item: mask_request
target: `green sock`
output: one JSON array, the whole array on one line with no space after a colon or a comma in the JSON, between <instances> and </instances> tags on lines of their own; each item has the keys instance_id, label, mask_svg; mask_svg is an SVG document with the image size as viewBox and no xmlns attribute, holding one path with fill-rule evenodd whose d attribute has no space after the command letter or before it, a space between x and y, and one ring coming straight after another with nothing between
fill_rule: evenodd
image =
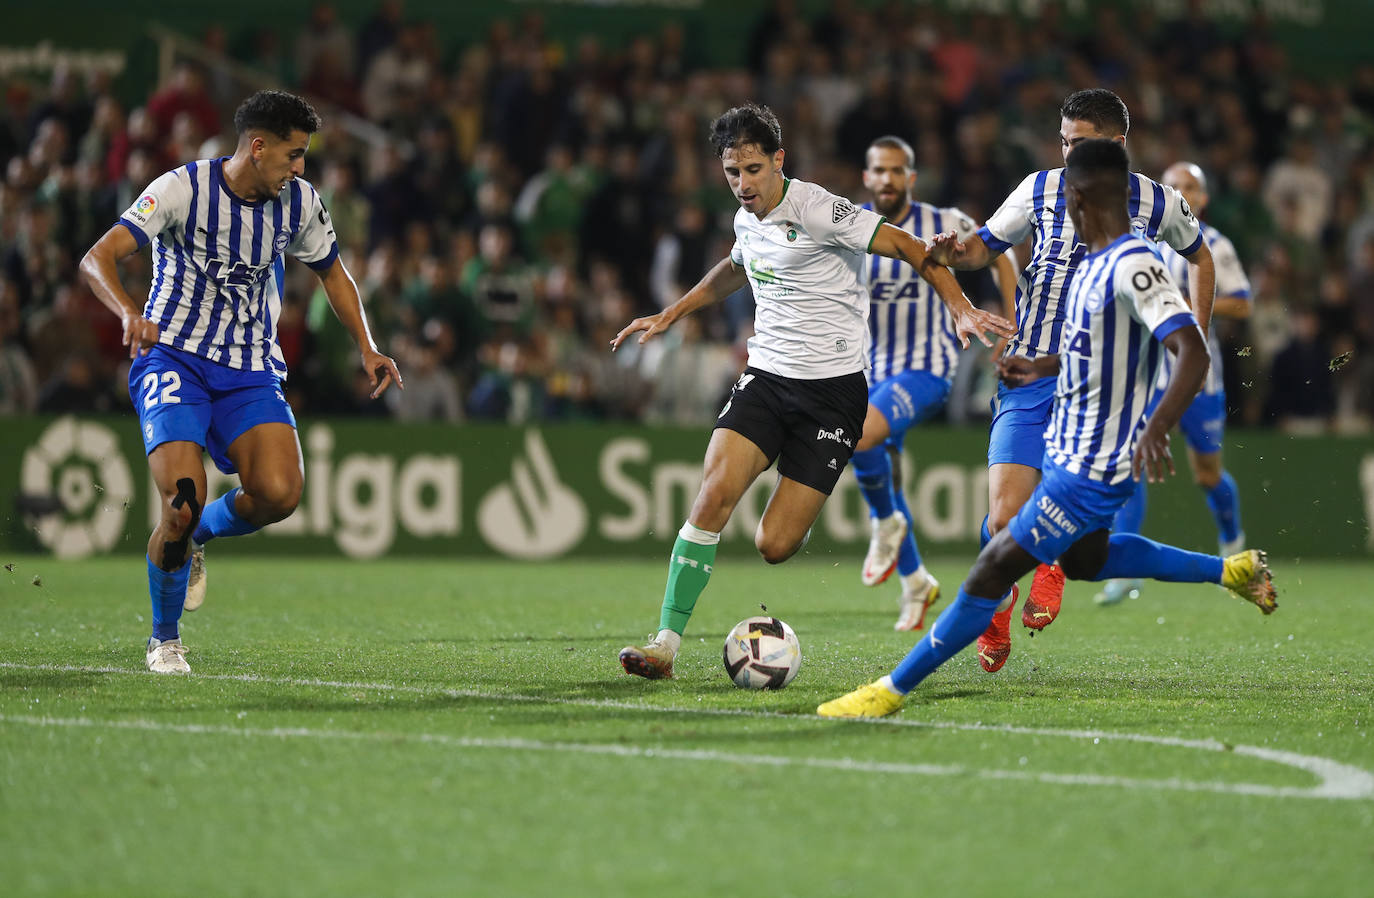
<instances>
[{"instance_id":1,"label":"green sock","mask_svg":"<svg viewBox=\"0 0 1374 898\"><path fill-rule=\"evenodd\" d=\"M679 535L675 542L670 559L669 570L660 619L660 629L669 629L681 635L684 631L699 596L706 586L714 563L717 545L703 545L688 541Z\"/></svg>"}]
</instances>

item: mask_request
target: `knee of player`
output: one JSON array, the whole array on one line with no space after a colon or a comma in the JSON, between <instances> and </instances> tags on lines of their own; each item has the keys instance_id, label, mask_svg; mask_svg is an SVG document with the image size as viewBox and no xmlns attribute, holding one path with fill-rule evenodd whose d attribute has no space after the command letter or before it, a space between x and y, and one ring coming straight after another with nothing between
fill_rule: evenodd
<instances>
[{"instance_id":1,"label":"knee of player","mask_svg":"<svg viewBox=\"0 0 1374 898\"><path fill-rule=\"evenodd\" d=\"M986 523L990 536L994 536L1008 525L1014 514L1014 510L1006 511L1000 509L988 512Z\"/></svg>"},{"instance_id":2,"label":"knee of player","mask_svg":"<svg viewBox=\"0 0 1374 898\"><path fill-rule=\"evenodd\" d=\"M1094 580L1097 574L1102 568L1105 563L1105 559L1091 559L1084 557L1065 556L1059 559L1059 565L1066 578L1072 580Z\"/></svg>"},{"instance_id":3,"label":"knee of player","mask_svg":"<svg viewBox=\"0 0 1374 898\"><path fill-rule=\"evenodd\" d=\"M785 542L774 535L767 533L760 527L755 536L755 546L761 557L770 565L781 564L790 558L799 547L797 544Z\"/></svg>"},{"instance_id":4,"label":"knee of player","mask_svg":"<svg viewBox=\"0 0 1374 898\"><path fill-rule=\"evenodd\" d=\"M1216 487L1221 481L1221 472L1219 468L1215 469L1205 466L1194 467L1193 474L1193 478L1196 485L1205 490L1210 490Z\"/></svg>"},{"instance_id":5,"label":"knee of player","mask_svg":"<svg viewBox=\"0 0 1374 898\"><path fill-rule=\"evenodd\" d=\"M303 490L303 480L296 471L276 476L270 477L254 485L253 489L245 488L259 509L274 520L280 520L290 515L300 502Z\"/></svg>"}]
</instances>

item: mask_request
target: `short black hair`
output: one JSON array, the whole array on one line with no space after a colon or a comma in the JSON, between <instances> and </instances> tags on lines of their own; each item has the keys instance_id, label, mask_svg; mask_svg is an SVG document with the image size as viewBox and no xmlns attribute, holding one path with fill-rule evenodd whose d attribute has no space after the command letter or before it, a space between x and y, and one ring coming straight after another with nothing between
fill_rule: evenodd
<instances>
[{"instance_id":1,"label":"short black hair","mask_svg":"<svg viewBox=\"0 0 1374 898\"><path fill-rule=\"evenodd\" d=\"M915 155L913 149L907 141L895 135L886 135L877 138L871 142L868 149L879 148L894 149L904 154L908 168L915 169ZM867 151L864 158L867 165Z\"/></svg>"},{"instance_id":2,"label":"short black hair","mask_svg":"<svg viewBox=\"0 0 1374 898\"><path fill-rule=\"evenodd\" d=\"M710 141L718 156L722 158L725 150L755 144L764 155L771 156L781 148L782 133L780 124L775 114L767 106L750 103L729 109L711 123Z\"/></svg>"},{"instance_id":3,"label":"short black hair","mask_svg":"<svg viewBox=\"0 0 1374 898\"><path fill-rule=\"evenodd\" d=\"M240 136L250 130L265 130L284 140L289 139L293 131L301 131L311 135L322 127L322 120L313 107L303 98L287 92L275 90L260 90L243 101L234 113L234 124L237 132Z\"/></svg>"},{"instance_id":4,"label":"short black hair","mask_svg":"<svg viewBox=\"0 0 1374 898\"><path fill-rule=\"evenodd\" d=\"M1076 144L1066 159L1065 179L1094 203L1108 202L1119 195L1124 206L1126 192L1129 187L1129 158L1125 148L1118 140L1102 139L1088 139Z\"/></svg>"},{"instance_id":5,"label":"short black hair","mask_svg":"<svg viewBox=\"0 0 1374 898\"><path fill-rule=\"evenodd\" d=\"M1073 121L1085 121L1091 123L1099 132L1109 136L1127 135L1129 128L1129 113L1125 104L1115 92L1102 88L1079 90L1067 97L1061 108L1061 118Z\"/></svg>"}]
</instances>

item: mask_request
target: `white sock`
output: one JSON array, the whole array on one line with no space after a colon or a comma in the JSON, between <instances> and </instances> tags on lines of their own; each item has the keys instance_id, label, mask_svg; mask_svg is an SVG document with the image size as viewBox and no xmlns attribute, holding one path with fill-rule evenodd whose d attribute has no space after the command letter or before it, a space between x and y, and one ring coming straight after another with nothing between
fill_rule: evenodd
<instances>
[{"instance_id":1,"label":"white sock","mask_svg":"<svg viewBox=\"0 0 1374 898\"><path fill-rule=\"evenodd\" d=\"M897 689L892 680L890 675L885 675L877 682L882 686L895 695L902 696L906 694Z\"/></svg>"},{"instance_id":2,"label":"white sock","mask_svg":"<svg viewBox=\"0 0 1374 898\"><path fill-rule=\"evenodd\" d=\"M659 646L668 649L674 657L679 652L682 639L681 635L670 629L662 629L658 633L654 641Z\"/></svg>"},{"instance_id":3,"label":"white sock","mask_svg":"<svg viewBox=\"0 0 1374 898\"><path fill-rule=\"evenodd\" d=\"M703 530L694 526L689 522L685 522L678 534L681 538L689 542L705 546L716 545L720 543L721 533Z\"/></svg>"},{"instance_id":4,"label":"white sock","mask_svg":"<svg viewBox=\"0 0 1374 898\"><path fill-rule=\"evenodd\" d=\"M900 575L900 578L904 593L910 593L915 592L917 588L923 586L932 579L923 563L916 571L906 575Z\"/></svg>"}]
</instances>

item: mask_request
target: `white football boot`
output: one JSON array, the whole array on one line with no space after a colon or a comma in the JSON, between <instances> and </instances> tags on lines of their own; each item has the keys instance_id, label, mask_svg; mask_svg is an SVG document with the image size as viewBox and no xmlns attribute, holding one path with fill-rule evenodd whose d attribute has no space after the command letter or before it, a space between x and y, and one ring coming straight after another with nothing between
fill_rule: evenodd
<instances>
[{"instance_id":1,"label":"white football boot","mask_svg":"<svg viewBox=\"0 0 1374 898\"><path fill-rule=\"evenodd\" d=\"M922 565L916 572L901 577L902 589L899 618L894 624L894 630L901 631L921 630L926 612L938 600L940 593L940 584Z\"/></svg>"},{"instance_id":2,"label":"white football boot","mask_svg":"<svg viewBox=\"0 0 1374 898\"><path fill-rule=\"evenodd\" d=\"M206 596L206 588L205 553L202 545L192 542L192 552L191 563L184 606L184 611L196 611L203 603Z\"/></svg>"},{"instance_id":3,"label":"white football boot","mask_svg":"<svg viewBox=\"0 0 1374 898\"><path fill-rule=\"evenodd\" d=\"M873 586L885 582L895 569L902 541L907 532L908 522L901 512L894 512L890 517L880 519L871 518L872 534L868 551L864 561L861 577L862 583L867 586Z\"/></svg>"},{"instance_id":4,"label":"white football boot","mask_svg":"<svg viewBox=\"0 0 1374 898\"><path fill-rule=\"evenodd\" d=\"M145 662L147 669L155 673L172 674L187 674L192 671L184 657L187 651L178 638L160 641L151 637L147 644Z\"/></svg>"}]
</instances>

